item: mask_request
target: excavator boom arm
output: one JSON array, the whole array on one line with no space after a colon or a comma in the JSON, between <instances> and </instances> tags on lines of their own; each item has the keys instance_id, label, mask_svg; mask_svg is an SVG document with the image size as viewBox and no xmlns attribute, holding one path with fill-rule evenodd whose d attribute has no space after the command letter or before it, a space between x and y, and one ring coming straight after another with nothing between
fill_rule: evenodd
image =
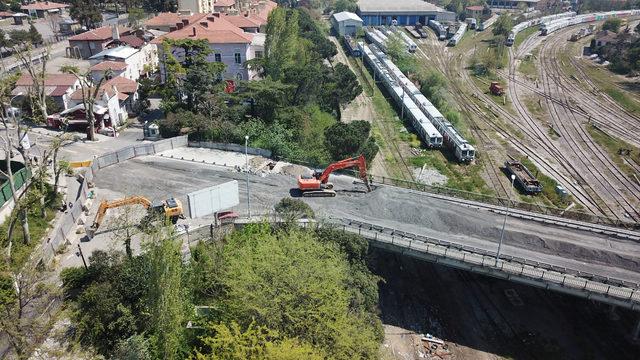
<instances>
[{"instance_id":1,"label":"excavator boom arm","mask_svg":"<svg viewBox=\"0 0 640 360\"><path fill-rule=\"evenodd\" d=\"M347 159L331 164L324 170L318 179L320 182L324 184L328 182L329 176L332 172L338 170L358 166L360 178L364 181L370 192L370 186L368 180L366 168L366 161L363 155L360 156Z\"/></svg>"},{"instance_id":2,"label":"excavator boom arm","mask_svg":"<svg viewBox=\"0 0 640 360\"><path fill-rule=\"evenodd\" d=\"M138 204L144 206L147 210L151 206L151 202L144 197L140 196L132 196L112 201L108 201L104 200L101 202L93 224L92 228L98 228L101 224L108 209L115 208L128 205L134 205Z\"/></svg>"}]
</instances>

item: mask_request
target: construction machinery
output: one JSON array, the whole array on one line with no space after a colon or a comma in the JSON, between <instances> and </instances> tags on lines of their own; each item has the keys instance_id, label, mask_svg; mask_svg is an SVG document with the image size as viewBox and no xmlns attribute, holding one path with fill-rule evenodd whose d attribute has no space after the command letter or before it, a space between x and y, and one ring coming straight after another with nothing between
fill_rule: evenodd
<instances>
[{"instance_id":1,"label":"construction machinery","mask_svg":"<svg viewBox=\"0 0 640 360\"><path fill-rule=\"evenodd\" d=\"M130 205L141 205L146 208L148 213L145 219L160 214L165 214L163 215L175 225L179 219L184 219L184 214L182 204L180 201L174 198L170 198L164 201L153 202L142 196L132 196L121 199L111 201L103 200L100 205L93 223L91 227L88 231L88 235L92 237L103 221L107 211L109 209Z\"/></svg>"},{"instance_id":2,"label":"construction machinery","mask_svg":"<svg viewBox=\"0 0 640 360\"><path fill-rule=\"evenodd\" d=\"M490 90L491 94L498 96L501 96L505 94L504 88L497 82L491 82L489 90Z\"/></svg>"},{"instance_id":3,"label":"construction machinery","mask_svg":"<svg viewBox=\"0 0 640 360\"><path fill-rule=\"evenodd\" d=\"M364 156L360 155L361 156L346 159L329 165L328 167L323 170L315 170L311 176L298 176L298 188L304 197L332 197L336 196L336 192L333 189L333 184L328 181L331 172L352 167L358 167L360 177L366 185L367 191L371 191L366 169L366 162Z\"/></svg>"}]
</instances>

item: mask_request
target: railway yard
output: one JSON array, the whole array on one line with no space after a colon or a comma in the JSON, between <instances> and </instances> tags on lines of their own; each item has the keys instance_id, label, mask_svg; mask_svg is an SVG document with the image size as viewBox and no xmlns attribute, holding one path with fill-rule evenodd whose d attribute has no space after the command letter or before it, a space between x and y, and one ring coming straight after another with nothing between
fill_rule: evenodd
<instances>
[{"instance_id":1,"label":"railway yard","mask_svg":"<svg viewBox=\"0 0 640 360\"><path fill-rule=\"evenodd\" d=\"M637 147L640 140L640 118L601 90L588 74L586 68L595 66L580 58L582 46L588 46L589 39L583 39L579 46L566 40L581 26L571 26L556 31L547 36L540 36L536 31L516 47L509 47L507 67L496 71L495 77L506 85L506 96L500 99L487 92L489 79L474 76L468 68L470 59L483 50L490 35L486 32L468 33L456 47L446 47L446 43L438 40L434 32L430 30L426 39L413 39L417 46L415 56L418 64L425 69L436 69L446 77L449 96L462 114L478 152L477 160L469 167L480 166L483 179L494 194L500 197L518 196L500 167L508 157L525 158L537 168L533 172L543 174L567 190L576 204L572 208L630 224L640 220L640 184L638 179L640 167L638 153L619 159L591 136L594 131L602 133L618 142L620 148ZM533 58L536 76L520 73L519 65L525 57ZM520 196L523 201L539 201L529 196ZM572 201L552 205L568 206ZM634 101L638 101L637 96L629 93Z\"/></svg>"}]
</instances>

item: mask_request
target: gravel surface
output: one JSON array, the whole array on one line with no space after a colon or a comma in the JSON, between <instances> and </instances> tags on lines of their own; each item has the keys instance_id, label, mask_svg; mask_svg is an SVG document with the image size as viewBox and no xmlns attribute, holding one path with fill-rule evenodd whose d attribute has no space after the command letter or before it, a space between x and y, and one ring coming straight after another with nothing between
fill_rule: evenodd
<instances>
[{"instance_id":1,"label":"gravel surface","mask_svg":"<svg viewBox=\"0 0 640 360\"><path fill-rule=\"evenodd\" d=\"M353 185L353 178L345 176L331 176L339 195L334 198L313 198L305 199L321 217L343 217L370 222L383 226L495 251L504 219L501 215L436 199L424 194L402 189L387 187L377 187L372 193L364 194L355 190L361 190L361 186ZM576 231L513 218L508 218L504 242L504 254L528 258L553 264L633 281L640 281L640 247L636 244L583 231ZM186 161L174 160L153 156L128 161L117 166L102 169L96 180L99 196L118 197L137 194L143 195L153 200L161 200L173 195L186 204L186 193L234 179L239 181L240 205L234 210L246 214L246 175L226 168ZM295 177L279 174L250 175L252 214L269 213L277 201L291 194L296 185ZM103 193L100 189L110 189Z\"/></svg>"}]
</instances>

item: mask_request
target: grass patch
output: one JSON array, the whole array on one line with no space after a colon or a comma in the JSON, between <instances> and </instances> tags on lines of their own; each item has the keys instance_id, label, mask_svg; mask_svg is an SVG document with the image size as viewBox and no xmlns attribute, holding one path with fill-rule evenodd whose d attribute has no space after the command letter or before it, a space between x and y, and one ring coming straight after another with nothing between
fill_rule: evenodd
<instances>
[{"instance_id":1,"label":"grass patch","mask_svg":"<svg viewBox=\"0 0 640 360\"><path fill-rule=\"evenodd\" d=\"M533 56L526 56L520 63L518 67L518 71L525 75L529 78L534 80L538 78L538 73L536 65L534 60L535 60Z\"/></svg>"},{"instance_id":2,"label":"grass patch","mask_svg":"<svg viewBox=\"0 0 640 360\"><path fill-rule=\"evenodd\" d=\"M527 167L543 186L542 194L541 198L546 205L552 206L560 208L565 208L573 202L573 197L569 195L565 197L561 197L556 191L557 181L546 175L540 172L538 168L526 157L521 157L519 160L523 165Z\"/></svg>"},{"instance_id":3,"label":"grass patch","mask_svg":"<svg viewBox=\"0 0 640 360\"><path fill-rule=\"evenodd\" d=\"M635 100L628 96L622 91L614 87L605 87L604 92L617 102L624 108L628 111L635 114L640 114L640 104Z\"/></svg>"},{"instance_id":4,"label":"grass patch","mask_svg":"<svg viewBox=\"0 0 640 360\"><path fill-rule=\"evenodd\" d=\"M18 269L21 268L30 256L34 248L39 245L49 229L49 223L55 218L60 202L60 194L54 194L50 191L45 201L46 217L41 217L39 200L34 199L28 209L28 215L27 215L31 240L29 244L25 244L23 240L23 229L19 219L16 223L12 237L11 260L10 258L11 267ZM14 212L10 218L9 216L0 227L0 243L5 250L9 241L7 237L8 233L8 228L11 221L17 214ZM32 188L29 193L24 197L29 197L35 192Z\"/></svg>"},{"instance_id":5,"label":"grass patch","mask_svg":"<svg viewBox=\"0 0 640 360\"><path fill-rule=\"evenodd\" d=\"M428 167L433 168L448 178L447 183L444 185L449 188L488 195L495 195L492 191L486 187L486 184L481 175L482 166L477 159L476 164L463 165L449 161L442 151L430 150L428 151L423 151L421 155L411 158L410 161L412 165L419 168L426 165Z\"/></svg>"},{"instance_id":6,"label":"grass patch","mask_svg":"<svg viewBox=\"0 0 640 360\"><path fill-rule=\"evenodd\" d=\"M610 157L619 168L628 175L632 177L634 175L638 176L633 169L626 163L624 159L627 155L623 156L617 152L621 149L627 149L632 150L632 154L635 154L636 161L640 163L640 149L623 141L609 135L593 125L587 125L587 130L596 143L606 150Z\"/></svg>"},{"instance_id":7,"label":"grass patch","mask_svg":"<svg viewBox=\"0 0 640 360\"><path fill-rule=\"evenodd\" d=\"M513 46L515 50L520 45L525 41L523 40L525 40L538 31L538 26L533 26L525 29L521 31L516 35L515 40Z\"/></svg>"}]
</instances>

